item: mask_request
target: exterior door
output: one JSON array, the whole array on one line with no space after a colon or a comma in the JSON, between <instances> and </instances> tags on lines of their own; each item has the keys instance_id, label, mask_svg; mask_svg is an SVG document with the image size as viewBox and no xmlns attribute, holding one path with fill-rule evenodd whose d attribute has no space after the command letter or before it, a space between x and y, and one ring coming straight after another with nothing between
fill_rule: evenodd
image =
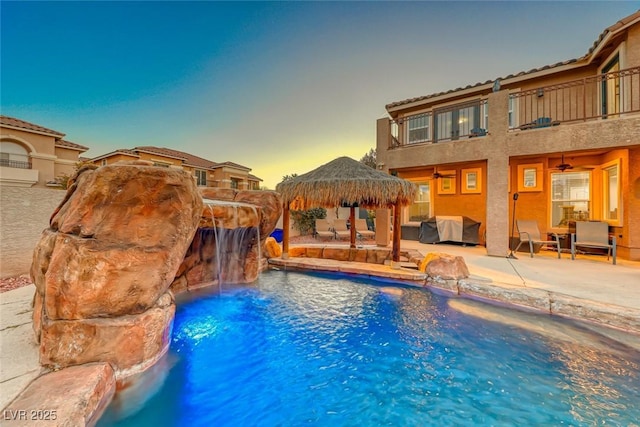
<instances>
[{"instance_id":1,"label":"exterior door","mask_svg":"<svg viewBox=\"0 0 640 427\"><path fill-rule=\"evenodd\" d=\"M619 74L614 74L612 75L603 75L602 86L602 118L615 117L620 113L621 91L621 86ZM603 74L610 73L615 73L621 70L620 69L619 56L617 55L602 70Z\"/></svg>"}]
</instances>

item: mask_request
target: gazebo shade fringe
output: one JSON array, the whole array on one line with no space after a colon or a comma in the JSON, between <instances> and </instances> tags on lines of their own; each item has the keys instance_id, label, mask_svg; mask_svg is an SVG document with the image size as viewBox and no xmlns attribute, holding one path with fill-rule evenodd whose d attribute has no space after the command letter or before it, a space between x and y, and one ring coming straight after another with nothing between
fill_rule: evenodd
<instances>
[{"instance_id":1,"label":"gazebo shade fringe","mask_svg":"<svg viewBox=\"0 0 640 427\"><path fill-rule=\"evenodd\" d=\"M277 184L276 191L281 194L284 203L289 204L298 197L304 200L305 207L332 207L344 204L352 205L356 203L364 208L385 207L390 208L396 204L405 205L413 203L417 190L415 184L374 169L348 157L340 157L307 173Z\"/></svg>"}]
</instances>

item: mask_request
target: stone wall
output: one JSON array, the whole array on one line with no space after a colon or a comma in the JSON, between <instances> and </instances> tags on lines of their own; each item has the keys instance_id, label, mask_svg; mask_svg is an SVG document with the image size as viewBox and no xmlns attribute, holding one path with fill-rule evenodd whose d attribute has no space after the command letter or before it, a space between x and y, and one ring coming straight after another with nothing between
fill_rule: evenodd
<instances>
[{"instance_id":1,"label":"stone wall","mask_svg":"<svg viewBox=\"0 0 640 427\"><path fill-rule=\"evenodd\" d=\"M65 196L65 191L55 189L8 187L2 186L0 192L0 278L10 277L28 273L31 265L34 248L40 239L43 231L48 228L50 216Z\"/></svg>"}]
</instances>

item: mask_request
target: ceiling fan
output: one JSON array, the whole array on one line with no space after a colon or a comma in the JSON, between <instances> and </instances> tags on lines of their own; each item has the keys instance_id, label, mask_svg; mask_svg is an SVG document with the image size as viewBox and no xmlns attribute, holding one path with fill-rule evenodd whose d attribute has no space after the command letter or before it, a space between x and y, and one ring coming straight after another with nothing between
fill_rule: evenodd
<instances>
[{"instance_id":1,"label":"ceiling fan","mask_svg":"<svg viewBox=\"0 0 640 427\"><path fill-rule=\"evenodd\" d=\"M444 178L452 178L456 176L454 172L454 174L445 174L438 172L436 167L434 167L434 171L433 176L432 174L433 179Z\"/></svg>"},{"instance_id":2,"label":"ceiling fan","mask_svg":"<svg viewBox=\"0 0 640 427\"><path fill-rule=\"evenodd\" d=\"M573 165L569 164L570 163L565 163L564 156L564 155L562 152L561 159L561 163L555 166L555 169L559 170L562 172L564 172L566 170L573 169Z\"/></svg>"}]
</instances>

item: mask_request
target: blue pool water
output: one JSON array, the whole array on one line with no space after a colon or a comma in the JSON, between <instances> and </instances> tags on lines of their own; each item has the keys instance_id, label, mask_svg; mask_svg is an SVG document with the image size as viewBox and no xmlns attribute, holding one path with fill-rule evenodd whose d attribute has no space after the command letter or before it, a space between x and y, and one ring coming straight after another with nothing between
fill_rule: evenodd
<instances>
[{"instance_id":1,"label":"blue pool water","mask_svg":"<svg viewBox=\"0 0 640 427\"><path fill-rule=\"evenodd\" d=\"M167 366L163 371L153 372L117 396L100 421L99 426L334 426L573 425L637 425L640 415L640 353L578 324L434 294L426 290L338 276L272 271L263 274L257 284L201 294L178 305L170 353L163 361Z\"/></svg>"}]
</instances>

